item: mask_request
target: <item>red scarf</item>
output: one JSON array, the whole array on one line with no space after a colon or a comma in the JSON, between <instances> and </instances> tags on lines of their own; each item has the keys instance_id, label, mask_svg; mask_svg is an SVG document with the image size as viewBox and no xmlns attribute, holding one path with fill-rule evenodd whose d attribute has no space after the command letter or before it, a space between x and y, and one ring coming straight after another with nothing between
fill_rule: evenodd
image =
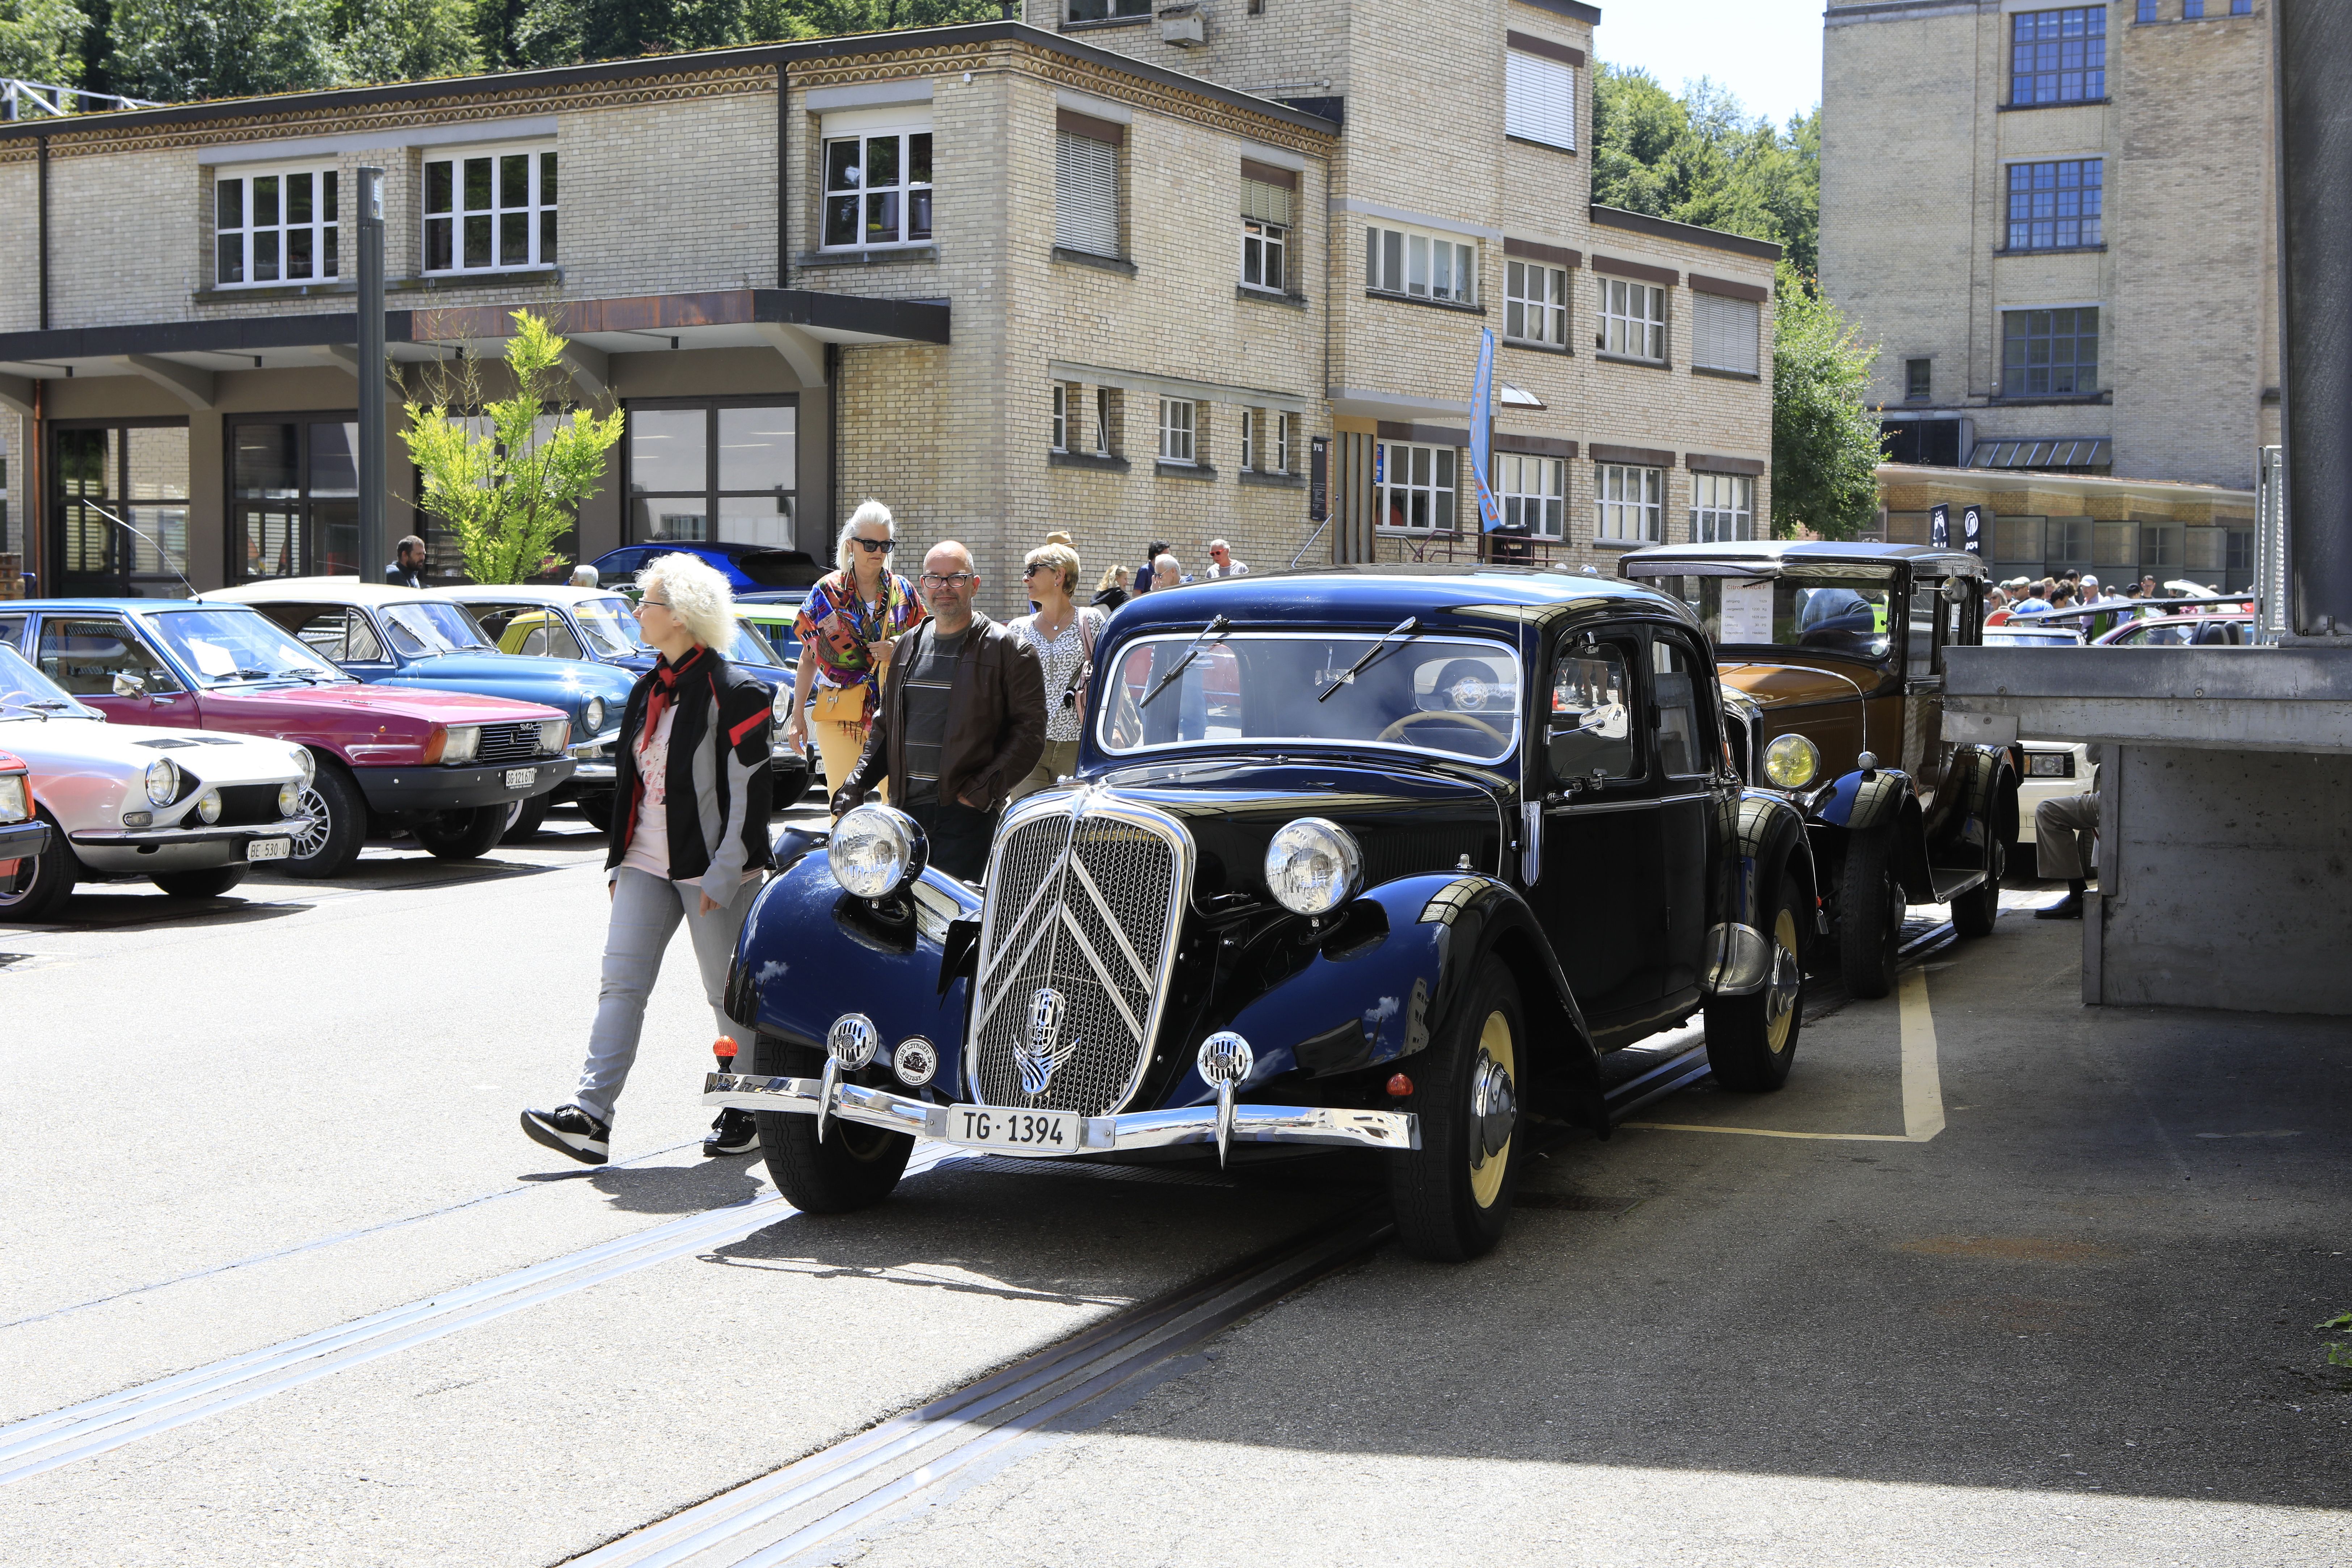
<instances>
[{"instance_id":1,"label":"red scarf","mask_svg":"<svg viewBox=\"0 0 2352 1568\"><path fill-rule=\"evenodd\" d=\"M658 659L653 672L654 684L649 693L646 714L637 740L637 749L641 753L657 732L661 718L675 698L681 677L688 672L700 676L705 673L703 662L709 650L698 644L686 658L674 666L666 658Z\"/></svg>"}]
</instances>

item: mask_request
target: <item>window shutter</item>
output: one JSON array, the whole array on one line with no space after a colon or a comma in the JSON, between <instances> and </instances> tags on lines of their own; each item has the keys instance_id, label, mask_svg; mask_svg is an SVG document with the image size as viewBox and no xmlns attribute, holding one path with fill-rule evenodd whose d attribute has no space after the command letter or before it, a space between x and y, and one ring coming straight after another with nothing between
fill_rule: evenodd
<instances>
[{"instance_id":1,"label":"window shutter","mask_svg":"<svg viewBox=\"0 0 2352 1568\"><path fill-rule=\"evenodd\" d=\"M1055 243L1059 247L1106 257L1119 255L1118 167L1118 148L1113 144L1065 132L1058 132L1055 226Z\"/></svg>"},{"instance_id":2,"label":"window shutter","mask_svg":"<svg viewBox=\"0 0 2352 1568\"><path fill-rule=\"evenodd\" d=\"M1576 148L1575 73L1572 67L1516 50L1507 51L1507 133L1511 136L1570 150Z\"/></svg>"},{"instance_id":3,"label":"window shutter","mask_svg":"<svg viewBox=\"0 0 2352 1568\"><path fill-rule=\"evenodd\" d=\"M1242 216L1246 218L1286 226L1291 225L1291 191L1244 176L1242 182Z\"/></svg>"},{"instance_id":4,"label":"window shutter","mask_svg":"<svg viewBox=\"0 0 2352 1568\"><path fill-rule=\"evenodd\" d=\"M1696 365L1751 374L1759 374L1760 310L1756 302L1696 292L1693 293L1693 362Z\"/></svg>"}]
</instances>

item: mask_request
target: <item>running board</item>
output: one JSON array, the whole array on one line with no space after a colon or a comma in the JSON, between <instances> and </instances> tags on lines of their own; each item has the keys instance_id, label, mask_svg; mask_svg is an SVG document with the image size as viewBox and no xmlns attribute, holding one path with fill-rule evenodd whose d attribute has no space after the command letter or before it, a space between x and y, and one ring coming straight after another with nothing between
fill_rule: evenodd
<instances>
[{"instance_id":1,"label":"running board","mask_svg":"<svg viewBox=\"0 0 2352 1568\"><path fill-rule=\"evenodd\" d=\"M1943 869L1931 868L1931 884L1936 902L1948 902L1954 898L1980 887L1985 880L1986 871L1981 868Z\"/></svg>"}]
</instances>

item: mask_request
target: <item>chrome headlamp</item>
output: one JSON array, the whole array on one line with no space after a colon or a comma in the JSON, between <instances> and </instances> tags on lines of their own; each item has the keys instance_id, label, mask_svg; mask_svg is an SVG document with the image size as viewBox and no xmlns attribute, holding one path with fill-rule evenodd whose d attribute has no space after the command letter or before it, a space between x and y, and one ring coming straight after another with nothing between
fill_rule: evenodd
<instances>
[{"instance_id":1,"label":"chrome headlamp","mask_svg":"<svg viewBox=\"0 0 2352 1568\"><path fill-rule=\"evenodd\" d=\"M569 721L558 719L542 721L539 726L540 751L545 755L559 755L566 749L569 734Z\"/></svg>"},{"instance_id":2,"label":"chrome headlamp","mask_svg":"<svg viewBox=\"0 0 2352 1568\"><path fill-rule=\"evenodd\" d=\"M1767 780L1776 787L1793 790L1802 788L1813 782L1820 773L1821 758L1818 749L1808 738L1798 734L1784 734L1772 741L1766 748L1762 767Z\"/></svg>"},{"instance_id":3,"label":"chrome headlamp","mask_svg":"<svg viewBox=\"0 0 2352 1568\"><path fill-rule=\"evenodd\" d=\"M585 734L593 737L602 731L608 707L601 697L591 697L583 710L583 719Z\"/></svg>"},{"instance_id":4,"label":"chrome headlamp","mask_svg":"<svg viewBox=\"0 0 2352 1568\"><path fill-rule=\"evenodd\" d=\"M179 768L169 759L163 758L151 763L144 773L144 790L149 802L158 807L169 805L178 793L180 783Z\"/></svg>"},{"instance_id":5,"label":"chrome headlamp","mask_svg":"<svg viewBox=\"0 0 2352 1568\"><path fill-rule=\"evenodd\" d=\"M792 687L787 683L778 684L772 698L771 708L773 722L779 727L789 721L792 710Z\"/></svg>"},{"instance_id":6,"label":"chrome headlamp","mask_svg":"<svg viewBox=\"0 0 2352 1568\"><path fill-rule=\"evenodd\" d=\"M288 783L280 786L277 795L277 805L281 818L289 818L296 815L299 807L303 784L299 783Z\"/></svg>"},{"instance_id":7,"label":"chrome headlamp","mask_svg":"<svg viewBox=\"0 0 2352 1568\"><path fill-rule=\"evenodd\" d=\"M1363 878L1361 851L1352 835L1325 818L1305 817L1287 824L1274 835L1266 853L1264 870L1270 892L1282 906L1298 915L1319 916L1339 906L1360 891Z\"/></svg>"},{"instance_id":8,"label":"chrome headlamp","mask_svg":"<svg viewBox=\"0 0 2352 1568\"><path fill-rule=\"evenodd\" d=\"M296 745L291 747L301 784L307 786L313 782L316 773L316 760L306 746Z\"/></svg>"},{"instance_id":9,"label":"chrome headlamp","mask_svg":"<svg viewBox=\"0 0 2352 1568\"><path fill-rule=\"evenodd\" d=\"M196 814L205 824L211 825L217 822L224 809L224 800L218 789L207 789L198 799L195 808Z\"/></svg>"},{"instance_id":10,"label":"chrome headlamp","mask_svg":"<svg viewBox=\"0 0 2352 1568\"><path fill-rule=\"evenodd\" d=\"M20 773L0 774L0 823L13 823L27 819L31 814L26 775Z\"/></svg>"},{"instance_id":11,"label":"chrome headlamp","mask_svg":"<svg viewBox=\"0 0 2352 1568\"><path fill-rule=\"evenodd\" d=\"M927 861L928 845L920 826L908 815L887 805L869 804L854 808L835 825L829 839L828 858L835 879L851 894L872 900L895 895L920 874Z\"/></svg>"},{"instance_id":12,"label":"chrome headlamp","mask_svg":"<svg viewBox=\"0 0 2352 1568\"><path fill-rule=\"evenodd\" d=\"M478 750L481 730L477 724L449 727L439 760L443 765L458 765L472 763Z\"/></svg>"}]
</instances>

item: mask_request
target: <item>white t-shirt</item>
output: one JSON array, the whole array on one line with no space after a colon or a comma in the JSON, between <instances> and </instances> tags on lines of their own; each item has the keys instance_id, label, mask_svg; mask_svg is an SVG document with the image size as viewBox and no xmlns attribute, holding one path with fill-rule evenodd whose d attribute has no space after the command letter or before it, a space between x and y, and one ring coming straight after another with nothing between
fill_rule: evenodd
<instances>
[{"instance_id":1,"label":"white t-shirt","mask_svg":"<svg viewBox=\"0 0 2352 1568\"><path fill-rule=\"evenodd\" d=\"M622 864L668 880L670 868L667 827L666 787L669 744L677 710L674 702L666 707L656 728L636 749L636 764L643 789L635 828Z\"/></svg>"}]
</instances>

